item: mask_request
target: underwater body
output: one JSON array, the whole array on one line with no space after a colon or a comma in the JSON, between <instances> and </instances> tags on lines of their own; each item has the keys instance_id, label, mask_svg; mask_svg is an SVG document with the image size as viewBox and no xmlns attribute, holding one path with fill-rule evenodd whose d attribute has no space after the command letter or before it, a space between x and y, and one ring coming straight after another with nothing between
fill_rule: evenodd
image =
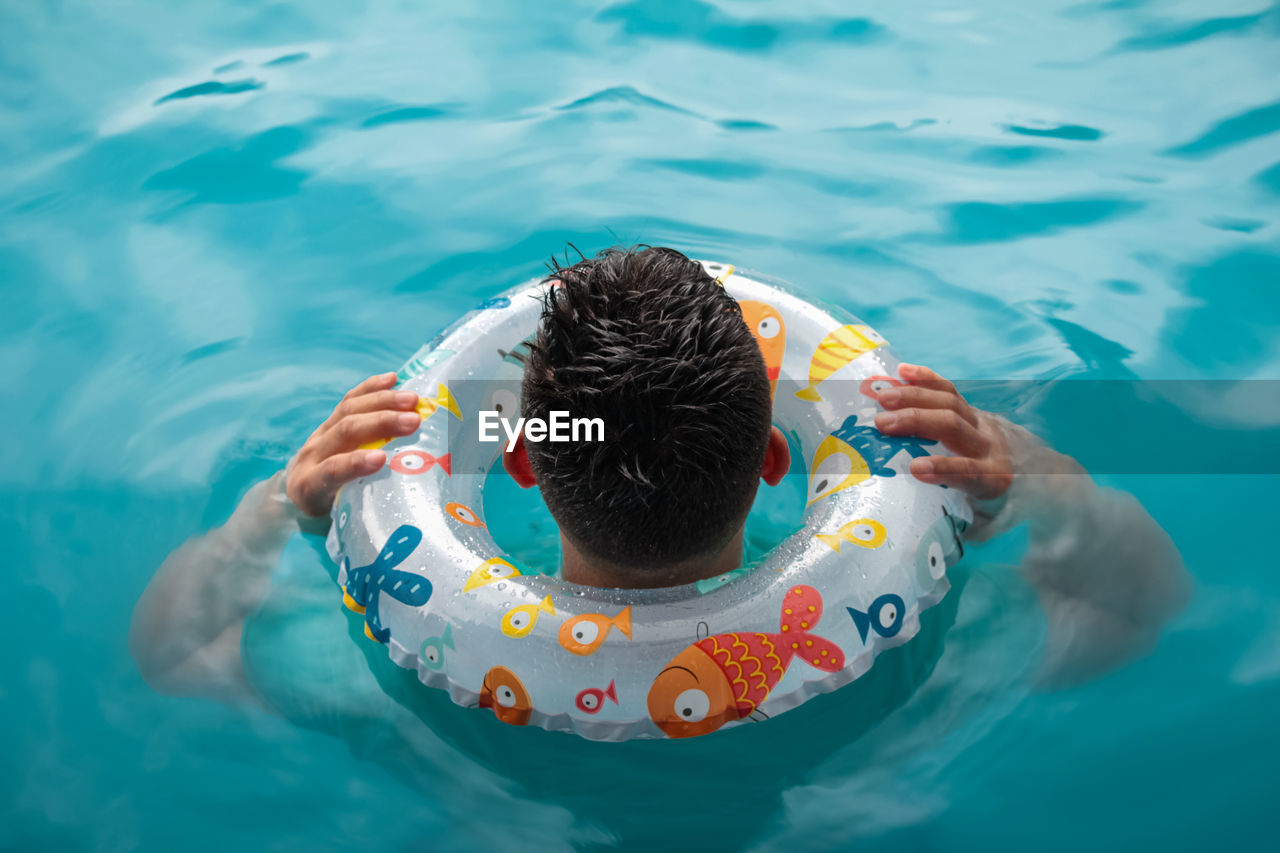
<instances>
[{"instance_id":1,"label":"underwater body","mask_svg":"<svg viewBox=\"0 0 1280 853\"><path fill-rule=\"evenodd\" d=\"M60 850L597 849L1106 849L1264 846L1277 830L1280 688L1280 579L1269 534L1280 480L1279 399L1280 12L1259 2L911 3L887 6L628 0L620 3L460 6L255 3L7 4L0 12L0 340L7 433L0 459L8 593L0 714L8 723L0 846ZM923 615L920 633L851 685L771 720L685 741L602 743L501 723L488 709L464 710L393 665L343 608L334 566L313 536L291 542L246 644L245 666L272 689L257 710L156 694L141 679L125 645L132 607L157 566L185 540L223 522L249 486L276 472L354 382L400 365L453 320L541 271L545 257L640 241L766 273L867 320L906 358L973 385L972 402L1008 414L1142 502L1180 548L1196 591L1153 650L1101 678L1048 690L1036 678L1048 628L1034 593L1018 573L1020 533L966 548L945 599ZM537 498L499 477L485 495L493 535L523 565L555 563L555 526ZM747 550L758 557L793 530L808 486L802 475L758 501ZM840 368L817 360L808 384L825 397ZM859 529L824 533L856 554ZM834 613L874 633L878 615ZM606 678L582 702L610 702ZM853 422L845 440L873 440Z\"/></svg>"}]
</instances>

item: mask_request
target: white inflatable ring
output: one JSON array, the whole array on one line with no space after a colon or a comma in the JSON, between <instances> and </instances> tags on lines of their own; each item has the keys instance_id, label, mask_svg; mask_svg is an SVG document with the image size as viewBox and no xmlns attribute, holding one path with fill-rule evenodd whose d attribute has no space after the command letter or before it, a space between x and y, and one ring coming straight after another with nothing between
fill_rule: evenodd
<instances>
[{"instance_id":1,"label":"white inflatable ring","mask_svg":"<svg viewBox=\"0 0 1280 853\"><path fill-rule=\"evenodd\" d=\"M479 442L475 423L479 410L516 411L521 364L511 353L536 330L546 282L529 282L482 304L417 353L401 370L402 387L419 393L424 420L417 434L389 442L385 468L344 487L337 500L328 544L348 608L363 616L367 636L385 645L392 660L462 705L488 707L502 722L565 731L600 740L694 736L784 712L865 674L878 653L916 635L920 611L940 601L949 588L946 572L962 554L961 534L971 520L968 503L955 491L918 482L907 471L912 456L946 453L928 440L886 438L873 428L877 393L896 378L898 361L883 338L858 320L722 265L703 264L740 303L775 383L774 422L798 445L809 488L803 529L781 544L758 566L680 587L651 590L611 590L574 585L511 559L497 547L487 528L482 486L503 445Z\"/></svg>"}]
</instances>

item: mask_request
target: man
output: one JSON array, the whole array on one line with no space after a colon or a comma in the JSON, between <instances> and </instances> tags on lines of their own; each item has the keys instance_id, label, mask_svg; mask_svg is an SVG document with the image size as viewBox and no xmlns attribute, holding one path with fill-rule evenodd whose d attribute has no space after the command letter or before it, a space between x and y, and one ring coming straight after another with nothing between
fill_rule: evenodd
<instances>
[{"instance_id":1,"label":"man","mask_svg":"<svg viewBox=\"0 0 1280 853\"><path fill-rule=\"evenodd\" d=\"M324 533L337 489L386 465L386 454L360 445L417 431L416 394L395 390L396 374L373 375L350 391L281 473L251 488L226 524L184 544L165 561L136 608L129 645L146 680L161 691L265 707L297 724L334 735L417 790L468 832L501 835L507 827L557 819L649 849L672 842L728 849L745 844L771 820L786 789L839 746L866 734L926 680L939 660L971 566L956 574L951 595L921 616L922 630L910 643L885 653L866 677L767 724L734 729L727 750L718 737L683 741L676 752L653 740L604 745L501 723L454 707L443 692L424 688L345 618L318 538L297 533ZM776 486L791 467L787 442L771 424L769 380L757 345L733 300L694 262L669 248L611 250L553 274L562 284L551 289L525 368L522 415L543 418L554 408L605 420L605 442L518 444L503 456L506 469L520 486L538 486L559 527L565 580L599 586L646 587L693 582L740 566L746 517L760 481ZM956 455L912 459L911 476L962 490L973 503L976 521L965 537L978 541L1026 523L1029 541L1019 569L1043 605L1048 627L1038 678L1049 685L1089 678L1150 649L1186 596L1186 577L1170 540L1132 496L1097 487L1077 463L1045 447L1027 431L969 405L951 384L926 367L902 365L903 387L881 391L877 427L886 434L938 440ZM498 796L509 809L497 823L471 805ZM597 779L634 786L612 797L582 779L583 766ZM514 779L529 800L514 801L506 792ZM725 787L725 780L752 779L751 785Z\"/></svg>"},{"instance_id":2,"label":"man","mask_svg":"<svg viewBox=\"0 0 1280 853\"><path fill-rule=\"evenodd\" d=\"M523 416L545 418L553 408L604 421L606 442L517 444L503 456L508 473L524 488L537 484L560 529L564 580L588 585L635 588L682 584L722 574L741 565L744 524L760 480L775 486L791 467L787 441L772 423L769 382L760 351L734 300L698 264L671 248L613 249L554 273L561 285L550 289L537 335L531 345L523 382ZM1187 591L1180 561L1168 538L1130 496L1097 488L1075 462L1044 447L1024 430L968 405L952 384L925 367L902 364L904 386L880 392L876 427L885 434L937 440L956 455L912 459L909 472L922 482L947 484L969 495L978 521L966 535L979 540L1030 520L1032 543L1022 564L1049 617L1050 636L1042 678L1077 681L1153 646L1161 625L1180 607ZM341 485L379 470L387 461L384 451L359 448L377 439L410 435L419 428L415 393L395 390L395 373L372 376L354 388L303 445L287 470L251 489L226 525L184 545L168 559L139 601L131 637L132 650L147 681L164 691L243 699L256 695L241 666L242 629L269 587L269 577L287 540L297 531L322 532Z\"/></svg>"}]
</instances>

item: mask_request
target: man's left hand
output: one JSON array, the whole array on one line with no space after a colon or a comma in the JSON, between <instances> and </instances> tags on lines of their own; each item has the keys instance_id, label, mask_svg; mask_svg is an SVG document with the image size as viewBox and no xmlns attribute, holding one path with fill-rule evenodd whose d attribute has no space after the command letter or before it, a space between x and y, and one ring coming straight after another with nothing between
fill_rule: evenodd
<instances>
[{"instance_id":1,"label":"man's left hand","mask_svg":"<svg viewBox=\"0 0 1280 853\"><path fill-rule=\"evenodd\" d=\"M911 436L938 441L956 455L915 458L910 462L910 473L922 482L946 485L963 490L975 499L985 500L1001 497L1011 485L1013 472L1010 452L1003 432L993 416L969 405L950 382L927 367L903 363L899 367L899 375L907 385L880 390L877 400L885 410L876 416L876 426L884 435Z\"/></svg>"}]
</instances>

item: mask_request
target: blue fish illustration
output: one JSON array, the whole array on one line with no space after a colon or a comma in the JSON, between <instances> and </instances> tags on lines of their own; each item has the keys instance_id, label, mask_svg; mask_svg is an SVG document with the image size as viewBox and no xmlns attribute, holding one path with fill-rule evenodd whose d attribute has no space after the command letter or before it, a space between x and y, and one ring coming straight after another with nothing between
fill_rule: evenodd
<instances>
[{"instance_id":1,"label":"blue fish illustration","mask_svg":"<svg viewBox=\"0 0 1280 853\"><path fill-rule=\"evenodd\" d=\"M857 415L850 415L832 435L849 444L865 461L872 476L892 477L897 473L886 464L900 452L907 452L913 459L930 455L926 447L936 445L936 441L911 437L898 437L886 436L873 426L861 426L857 424Z\"/></svg>"},{"instance_id":2,"label":"blue fish illustration","mask_svg":"<svg viewBox=\"0 0 1280 853\"><path fill-rule=\"evenodd\" d=\"M954 565L963 557L964 549L962 535L968 524L962 519L957 518L947 511L944 505L942 517L934 521L922 536L916 550L916 572L922 589L930 589L944 575L948 568Z\"/></svg>"},{"instance_id":3,"label":"blue fish illustration","mask_svg":"<svg viewBox=\"0 0 1280 853\"><path fill-rule=\"evenodd\" d=\"M424 372L431 367L455 355L453 350L440 348L436 348L436 340L419 350L397 373L398 382L404 382Z\"/></svg>"},{"instance_id":4,"label":"blue fish illustration","mask_svg":"<svg viewBox=\"0 0 1280 853\"><path fill-rule=\"evenodd\" d=\"M452 626L447 624L441 636L430 637L424 640L420 647L419 653L421 661L430 669L438 671L444 668L445 662L445 649L455 649L452 633Z\"/></svg>"},{"instance_id":5,"label":"blue fish illustration","mask_svg":"<svg viewBox=\"0 0 1280 853\"><path fill-rule=\"evenodd\" d=\"M743 567L714 577L700 580L695 583L695 587L700 594L706 594L737 579L750 573L752 569Z\"/></svg>"},{"instance_id":6,"label":"blue fish illustration","mask_svg":"<svg viewBox=\"0 0 1280 853\"><path fill-rule=\"evenodd\" d=\"M477 306L475 310L500 309L510 307L511 302L510 298L505 296L497 296L486 299Z\"/></svg>"},{"instance_id":7,"label":"blue fish illustration","mask_svg":"<svg viewBox=\"0 0 1280 853\"><path fill-rule=\"evenodd\" d=\"M530 339L526 339L518 343L509 351L499 348L497 351L502 360L516 365L523 368L529 353L530 343Z\"/></svg>"},{"instance_id":8,"label":"blue fish illustration","mask_svg":"<svg viewBox=\"0 0 1280 853\"><path fill-rule=\"evenodd\" d=\"M421 542L423 535L419 528L406 524L399 527L393 532L372 563L363 567L351 568L349 558L342 558L345 577L343 602L348 608L365 616L365 634L374 640L385 644L390 637L390 630L383 627L380 618L379 602L383 593L403 604L416 607L424 604L431 598L432 586L429 580L419 574L398 570L394 568L406 560Z\"/></svg>"},{"instance_id":9,"label":"blue fish illustration","mask_svg":"<svg viewBox=\"0 0 1280 853\"><path fill-rule=\"evenodd\" d=\"M873 630L882 637L889 638L897 635L901 629L905 612L905 602L899 595L891 593L886 593L876 598L865 612L851 607L846 608L853 620L863 642L866 642L869 630Z\"/></svg>"}]
</instances>

